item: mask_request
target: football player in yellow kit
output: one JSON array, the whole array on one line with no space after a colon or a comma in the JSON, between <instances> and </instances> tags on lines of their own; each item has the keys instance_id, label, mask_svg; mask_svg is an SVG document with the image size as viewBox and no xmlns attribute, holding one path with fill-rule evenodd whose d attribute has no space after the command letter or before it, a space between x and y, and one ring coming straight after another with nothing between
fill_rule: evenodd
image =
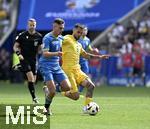
<instances>
[{"instance_id":1,"label":"football player in yellow kit","mask_svg":"<svg viewBox=\"0 0 150 129\"><path fill-rule=\"evenodd\" d=\"M81 71L79 61L81 56L85 58L89 59L92 57L102 59L108 59L109 57L109 55L96 55L88 53L83 49L81 45L78 41L79 39L82 35L84 28L85 27L81 24L76 24L74 27L72 35L68 35L64 36L64 39L62 45L62 53L63 51L62 60L62 67L65 72L67 75L71 83L71 90L66 92L62 92L63 95L74 100L78 100L80 96L78 90L78 86L82 85L83 86L87 88L87 90L85 98L85 104L83 108L84 113L86 113L87 112L86 105L88 105L92 100L94 88L95 86L91 80L85 73Z\"/></svg>"}]
</instances>

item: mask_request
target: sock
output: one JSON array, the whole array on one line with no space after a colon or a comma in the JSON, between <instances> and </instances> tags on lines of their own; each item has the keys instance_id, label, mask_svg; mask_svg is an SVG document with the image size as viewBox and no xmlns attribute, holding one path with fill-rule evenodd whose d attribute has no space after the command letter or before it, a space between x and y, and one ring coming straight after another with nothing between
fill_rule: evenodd
<instances>
[{"instance_id":1,"label":"sock","mask_svg":"<svg viewBox=\"0 0 150 129\"><path fill-rule=\"evenodd\" d=\"M49 108L52 101L52 99L51 98L47 96L45 99L45 107L46 109Z\"/></svg>"},{"instance_id":2,"label":"sock","mask_svg":"<svg viewBox=\"0 0 150 129\"><path fill-rule=\"evenodd\" d=\"M35 93L34 83L32 82L28 82L28 88L32 97L32 99L35 99L36 98Z\"/></svg>"},{"instance_id":3,"label":"sock","mask_svg":"<svg viewBox=\"0 0 150 129\"><path fill-rule=\"evenodd\" d=\"M61 92L60 85L58 83L54 85L56 85L56 90L57 92Z\"/></svg>"},{"instance_id":4,"label":"sock","mask_svg":"<svg viewBox=\"0 0 150 129\"><path fill-rule=\"evenodd\" d=\"M85 107L87 105L91 102L92 102L92 98L86 97L85 100L85 105L84 103Z\"/></svg>"},{"instance_id":5,"label":"sock","mask_svg":"<svg viewBox=\"0 0 150 129\"><path fill-rule=\"evenodd\" d=\"M62 95L65 96L66 92L61 92Z\"/></svg>"}]
</instances>

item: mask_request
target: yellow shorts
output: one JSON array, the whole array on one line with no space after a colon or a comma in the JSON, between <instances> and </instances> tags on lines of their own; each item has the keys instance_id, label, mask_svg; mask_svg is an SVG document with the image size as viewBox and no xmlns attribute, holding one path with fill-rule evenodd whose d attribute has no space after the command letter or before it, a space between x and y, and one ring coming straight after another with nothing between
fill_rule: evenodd
<instances>
[{"instance_id":1,"label":"yellow shorts","mask_svg":"<svg viewBox=\"0 0 150 129\"><path fill-rule=\"evenodd\" d=\"M78 92L78 87L81 83L82 82L89 77L83 72L82 72L80 68L75 68L77 69L71 69L73 70L68 69L64 69L64 71L68 77L71 84L71 91L72 93L77 92Z\"/></svg>"}]
</instances>

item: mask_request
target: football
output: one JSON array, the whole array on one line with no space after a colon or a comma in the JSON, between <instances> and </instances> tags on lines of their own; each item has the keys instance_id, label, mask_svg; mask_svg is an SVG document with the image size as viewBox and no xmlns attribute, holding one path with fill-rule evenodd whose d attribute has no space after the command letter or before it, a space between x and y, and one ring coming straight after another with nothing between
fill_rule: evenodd
<instances>
[{"instance_id":1,"label":"football","mask_svg":"<svg viewBox=\"0 0 150 129\"><path fill-rule=\"evenodd\" d=\"M99 105L94 102L90 102L87 106L87 108L89 115L93 115L93 116L97 114L100 110L99 106L97 106Z\"/></svg>"}]
</instances>

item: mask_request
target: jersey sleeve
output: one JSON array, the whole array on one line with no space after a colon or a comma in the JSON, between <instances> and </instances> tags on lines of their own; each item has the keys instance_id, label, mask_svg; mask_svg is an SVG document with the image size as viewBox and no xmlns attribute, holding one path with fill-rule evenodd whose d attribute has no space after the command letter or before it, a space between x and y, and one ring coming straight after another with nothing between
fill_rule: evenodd
<instances>
[{"instance_id":1,"label":"jersey sleeve","mask_svg":"<svg viewBox=\"0 0 150 129\"><path fill-rule=\"evenodd\" d=\"M22 33L18 34L20 35L17 35L15 41L20 44L21 44L23 38L22 37Z\"/></svg>"},{"instance_id":2,"label":"jersey sleeve","mask_svg":"<svg viewBox=\"0 0 150 129\"><path fill-rule=\"evenodd\" d=\"M86 52L82 47L80 44L80 50L81 48L80 53L81 56L86 54Z\"/></svg>"},{"instance_id":3,"label":"jersey sleeve","mask_svg":"<svg viewBox=\"0 0 150 129\"><path fill-rule=\"evenodd\" d=\"M44 37L43 40L43 46L42 50L45 51L49 51L50 49L50 40L48 38Z\"/></svg>"},{"instance_id":4,"label":"jersey sleeve","mask_svg":"<svg viewBox=\"0 0 150 129\"><path fill-rule=\"evenodd\" d=\"M38 45L41 45L42 43L42 35L40 33L39 37L39 41Z\"/></svg>"},{"instance_id":5,"label":"jersey sleeve","mask_svg":"<svg viewBox=\"0 0 150 129\"><path fill-rule=\"evenodd\" d=\"M88 50L92 50L91 42L89 38L88 41Z\"/></svg>"}]
</instances>

